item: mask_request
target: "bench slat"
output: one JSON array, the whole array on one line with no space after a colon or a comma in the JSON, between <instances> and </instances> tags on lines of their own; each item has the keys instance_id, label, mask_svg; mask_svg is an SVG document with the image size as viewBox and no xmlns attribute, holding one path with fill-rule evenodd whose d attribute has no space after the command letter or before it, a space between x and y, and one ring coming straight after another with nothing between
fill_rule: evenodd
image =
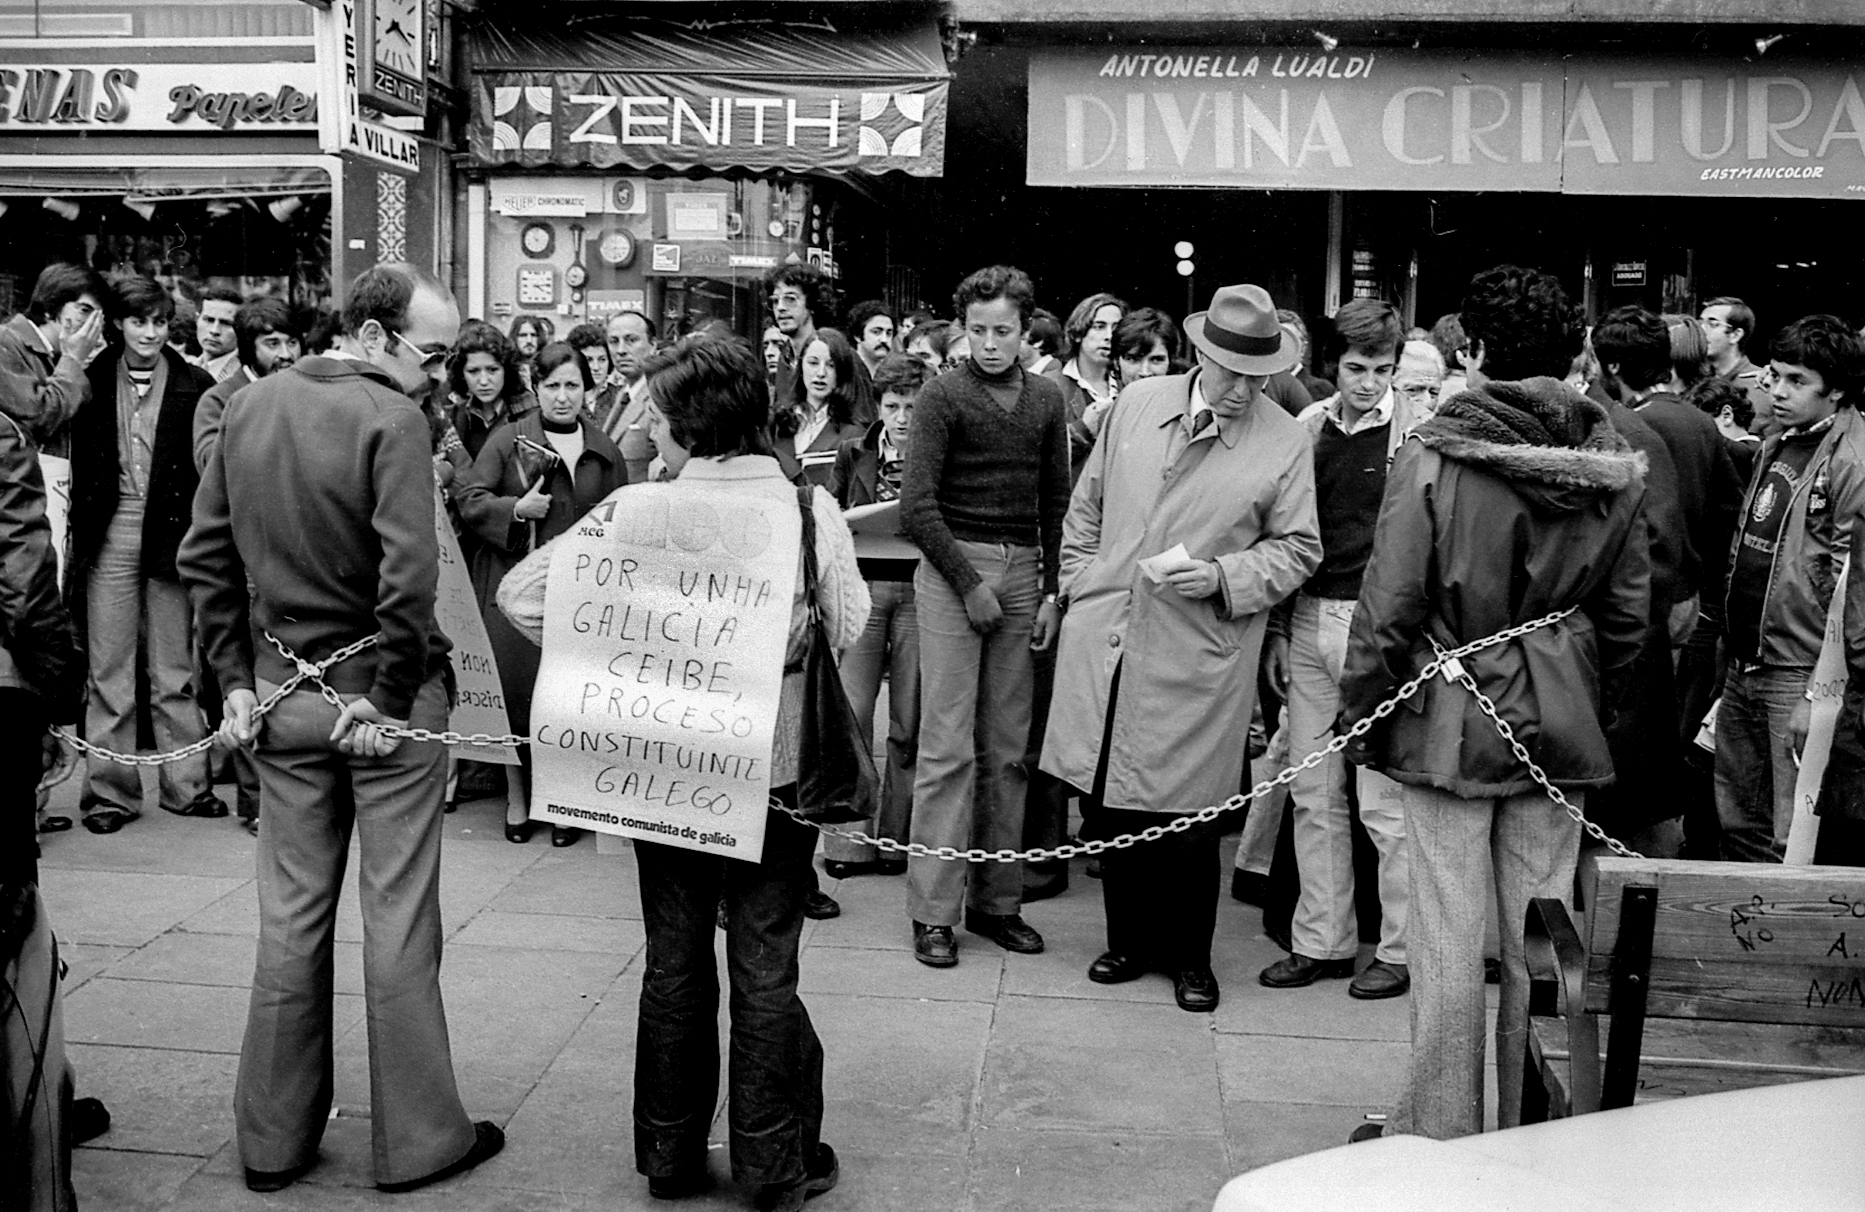
<instances>
[{"instance_id":1,"label":"bench slat","mask_svg":"<svg viewBox=\"0 0 1865 1212\"><path fill-rule=\"evenodd\" d=\"M1602 1013L1610 1008L1609 980L1618 933L1622 891L1629 883L1659 888L1648 1009L1652 1016L1715 1017L1767 1022L1803 1022L1865 1027L1865 869L1611 859L1599 861L1590 917L1588 1008Z\"/></svg>"},{"instance_id":2,"label":"bench slat","mask_svg":"<svg viewBox=\"0 0 1865 1212\"><path fill-rule=\"evenodd\" d=\"M1849 1032L1771 1024L1701 1022L1647 1019L1635 1103L1807 1080L1865 1074L1865 1047ZM1554 1066L1557 1081L1565 1076L1567 1035L1557 1019L1536 1019L1533 1024L1540 1051Z\"/></svg>"}]
</instances>

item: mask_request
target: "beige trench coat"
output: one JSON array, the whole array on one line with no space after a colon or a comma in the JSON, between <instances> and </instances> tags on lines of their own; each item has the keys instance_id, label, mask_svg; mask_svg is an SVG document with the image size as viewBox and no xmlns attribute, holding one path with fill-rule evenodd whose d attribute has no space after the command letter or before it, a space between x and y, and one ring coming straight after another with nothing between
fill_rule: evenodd
<instances>
[{"instance_id":1,"label":"beige trench coat","mask_svg":"<svg viewBox=\"0 0 1865 1212\"><path fill-rule=\"evenodd\" d=\"M1085 791L1092 789L1104 736L1110 685L1117 664L1122 675L1110 737L1104 805L1111 808L1186 813L1223 800L1239 791L1268 610L1303 584L1321 561L1311 442L1304 426L1267 398L1216 425L1216 437L1191 444L1170 468L1164 464L1199 377L1194 374L1144 379L1129 386L1110 413L1076 488L1064 523L1060 586L1066 605L1041 769ZM1146 578L1137 563L1182 543L1193 558L1216 561L1223 573L1219 595L1196 602Z\"/></svg>"}]
</instances>

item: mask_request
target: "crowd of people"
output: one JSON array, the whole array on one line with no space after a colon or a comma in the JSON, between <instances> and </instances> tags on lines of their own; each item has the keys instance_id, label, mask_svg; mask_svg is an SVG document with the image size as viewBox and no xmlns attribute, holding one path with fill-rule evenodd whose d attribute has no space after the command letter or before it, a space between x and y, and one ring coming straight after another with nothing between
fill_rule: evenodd
<instances>
[{"instance_id":1,"label":"crowd of people","mask_svg":"<svg viewBox=\"0 0 1865 1212\"><path fill-rule=\"evenodd\" d=\"M1755 365L1753 311L1723 296L1689 318L1622 306L1588 327L1553 276L1509 265L1473 277L1459 313L1417 330L1378 298L1344 304L1317 349L1305 320L1255 285L1225 286L1183 320L1100 292L1051 314L1021 270L991 265L957 284L949 317L862 301L834 328L832 284L809 266L780 266L765 283L772 322L755 348L718 322L670 339L637 310L556 334L548 320L464 321L445 286L411 266L377 266L352 283L334 323L315 324L274 300L210 291L189 334L160 283L53 264L0 335L0 698L13 710L0 878L26 921L15 963L33 955L34 839L71 821L23 807L70 757L42 726L73 725L104 750L191 753L160 765L156 806L185 817L226 817L218 779L257 836L261 938L235 1105L248 1186L278 1191L313 1166L330 1098L332 929L352 831L360 838L376 1180L405 1191L480 1163L504 1144L498 1126L468 1120L455 1086L438 983L440 814L488 774L401 729L445 727L452 688L449 638L434 624L439 502L469 565L515 733L528 733L552 542L607 497L645 483L805 502L790 659L807 643L806 579L860 729L871 740L886 688L885 756L865 842L830 838L820 869L833 879L905 875L902 925L921 964L957 966L962 932L1024 955L1046 946L1021 909L1069 886L1066 861L956 863L902 846L1017 851L1180 826L1091 865L1105 898L1106 946L1086 974L1108 985L1164 973L1185 1011L1213 1011L1220 837L1242 827L1231 894L1257 904L1287 955L1258 974L1272 990L1343 978L1355 999L1413 996L1413 1059L1389 1130L1449 1138L1482 1129L1485 960L1500 982L1504 1025L1526 993L1521 924L1529 897L1569 897L1586 839L1458 682L1436 678L1390 715L1381 708L1433 657L1516 627L1521 633L1461 659L1549 781L1605 833L1648 855L1780 862L1788 839L1817 663L1833 612L1849 677L1822 800L1818 862L1865 863L1865 576L1839 581L1865 510L1865 341L1831 315L1785 324ZM700 1191L719 1065L714 931L724 931L732 1005L730 1128L733 1173L765 1208L793 1208L836 1183L839 1161L821 1138L823 1049L796 989L801 920L842 912L818 881L816 832L773 809L759 864L636 841L648 943L635 1088L636 1164L661 1198ZM80 805L88 831L116 834L144 809L137 768L92 753ZM795 806L805 683L788 664L772 755L774 801ZM912 554L860 555L844 512L892 505ZM1272 770L1307 760L1288 800L1188 822ZM532 838L530 755L504 774L505 838ZM70 507L61 551L47 524L45 474L68 464ZM1518 1073L1503 1064L1500 1120L1510 1122ZM47 1094L73 1115L70 1078Z\"/></svg>"}]
</instances>

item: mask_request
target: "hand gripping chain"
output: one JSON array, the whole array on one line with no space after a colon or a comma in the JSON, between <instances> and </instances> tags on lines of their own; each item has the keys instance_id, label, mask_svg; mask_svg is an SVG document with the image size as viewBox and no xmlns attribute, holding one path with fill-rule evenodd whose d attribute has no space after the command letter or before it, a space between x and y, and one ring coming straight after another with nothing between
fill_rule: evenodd
<instances>
[{"instance_id":1,"label":"hand gripping chain","mask_svg":"<svg viewBox=\"0 0 1865 1212\"><path fill-rule=\"evenodd\" d=\"M1164 838L1247 806L1250 802L1345 749L1418 692L1432 677L1442 676L1467 688L1537 784L1592 836L1623 857L1639 857L1586 818L1549 779L1463 665L1460 658L1521 637L1571 616L1571 608L1515 626L1449 651L1431 639L1436 656L1394 694L1348 730L1299 763L1225 801L1132 834L1024 851L944 848L877 837L854 830L804 820L799 811L772 800L770 806L826 834L893 852L948 861L983 862L1036 862L1098 854ZM341 710L343 701L321 678L331 667L377 643L374 635L346 646L319 663L302 660L274 636L265 636L298 671L256 707L254 719L261 717L305 681L311 681L327 701ZM218 741L214 734L172 753L151 755L122 754L93 745L64 730L54 730L54 735L82 753L126 765L160 765L204 752ZM529 737L513 734L498 735L377 725L383 734L394 738L451 745L514 745L531 743Z\"/></svg>"}]
</instances>

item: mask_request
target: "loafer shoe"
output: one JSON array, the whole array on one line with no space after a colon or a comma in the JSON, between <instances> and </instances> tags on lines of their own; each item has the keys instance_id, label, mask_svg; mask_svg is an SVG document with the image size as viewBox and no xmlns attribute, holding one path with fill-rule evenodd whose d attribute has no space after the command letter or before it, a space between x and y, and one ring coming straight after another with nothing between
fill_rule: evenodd
<instances>
[{"instance_id":1,"label":"loafer shoe","mask_svg":"<svg viewBox=\"0 0 1865 1212\"><path fill-rule=\"evenodd\" d=\"M713 1188L713 1179L703 1164L695 1168L681 1171L665 1176L650 1176L648 1180L648 1192L654 1199L675 1200L702 1194Z\"/></svg>"},{"instance_id":2,"label":"loafer shoe","mask_svg":"<svg viewBox=\"0 0 1865 1212\"><path fill-rule=\"evenodd\" d=\"M109 1130L111 1125L111 1116L104 1103L96 1097L74 1098L67 1120L73 1145L82 1144L101 1136Z\"/></svg>"},{"instance_id":3,"label":"loafer shoe","mask_svg":"<svg viewBox=\"0 0 1865 1212\"><path fill-rule=\"evenodd\" d=\"M757 1212L798 1212L805 1202L834 1188L839 1178L839 1162L832 1148L825 1143L819 1143L815 1157L801 1180L790 1184L768 1184L758 1190L752 1203Z\"/></svg>"},{"instance_id":4,"label":"loafer shoe","mask_svg":"<svg viewBox=\"0 0 1865 1212\"><path fill-rule=\"evenodd\" d=\"M313 1159L294 1167L278 1171L263 1171L247 1168L244 1172L245 1183L248 1189L256 1193L273 1193L289 1187L310 1170L317 1160Z\"/></svg>"},{"instance_id":5,"label":"loafer shoe","mask_svg":"<svg viewBox=\"0 0 1865 1212\"><path fill-rule=\"evenodd\" d=\"M1219 987L1214 974L1209 967L1184 970L1177 974L1175 981L1175 997L1180 1009L1196 1013L1212 1012L1217 1008L1220 998Z\"/></svg>"},{"instance_id":6,"label":"loafer shoe","mask_svg":"<svg viewBox=\"0 0 1865 1212\"><path fill-rule=\"evenodd\" d=\"M950 927L928 925L914 921L914 954L918 961L929 966L943 968L955 966L958 961L958 950L955 935Z\"/></svg>"},{"instance_id":7,"label":"loafer shoe","mask_svg":"<svg viewBox=\"0 0 1865 1212\"><path fill-rule=\"evenodd\" d=\"M453 1163L424 1177L397 1182L377 1184L377 1189L385 1193L402 1193L418 1189L454 1176L471 1169L499 1153L505 1145L505 1135L499 1127L489 1121L479 1121L474 1124L475 1141L465 1155Z\"/></svg>"},{"instance_id":8,"label":"loafer shoe","mask_svg":"<svg viewBox=\"0 0 1865 1212\"><path fill-rule=\"evenodd\" d=\"M1309 986L1319 979L1351 978L1354 974L1354 963L1353 959L1319 960L1296 954L1292 954L1261 971L1258 981L1265 986L1275 988L1293 988Z\"/></svg>"},{"instance_id":9,"label":"loafer shoe","mask_svg":"<svg viewBox=\"0 0 1865 1212\"><path fill-rule=\"evenodd\" d=\"M803 912L806 917L815 920L826 920L841 916L841 907L836 900L817 889L806 894Z\"/></svg>"},{"instance_id":10,"label":"loafer shoe","mask_svg":"<svg viewBox=\"0 0 1865 1212\"><path fill-rule=\"evenodd\" d=\"M161 805L164 811L177 816L210 819L223 818L229 814L229 810L225 803L209 791L199 796L180 808L171 808L166 805Z\"/></svg>"},{"instance_id":11,"label":"loafer shoe","mask_svg":"<svg viewBox=\"0 0 1865 1212\"><path fill-rule=\"evenodd\" d=\"M965 929L993 941L1006 950L1022 954L1038 954L1044 950L1044 942L1040 934L1025 923L1019 914L996 915L967 910L965 917Z\"/></svg>"},{"instance_id":12,"label":"loafer shoe","mask_svg":"<svg viewBox=\"0 0 1865 1212\"><path fill-rule=\"evenodd\" d=\"M120 830L128 823L138 818L139 814L120 809L110 808L95 810L82 816L82 824L86 830L98 835L114 834Z\"/></svg>"},{"instance_id":13,"label":"loafer shoe","mask_svg":"<svg viewBox=\"0 0 1865 1212\"><path fill-rule=\"evenodd\" d=\"M1110 950L1104 953L1090 965L1087 975L1092 982L1102 984L1116 984L1129 982L1146 974L1148 966L1137 958Z\"/></svg>"},{"instance_id":14,"label":"loafer shoe","mask_svg":"<svg viewBox=\"0 0 1865 1212\"><path fill-rule=\"evenodd\" d=\"M1376 960L1354 978L1348 988L1349 995L1355 999L1374 1000L1401 996L1409 990L1410 984L1409 971L1406 965Z\"/></svg>"}]
</instances>

